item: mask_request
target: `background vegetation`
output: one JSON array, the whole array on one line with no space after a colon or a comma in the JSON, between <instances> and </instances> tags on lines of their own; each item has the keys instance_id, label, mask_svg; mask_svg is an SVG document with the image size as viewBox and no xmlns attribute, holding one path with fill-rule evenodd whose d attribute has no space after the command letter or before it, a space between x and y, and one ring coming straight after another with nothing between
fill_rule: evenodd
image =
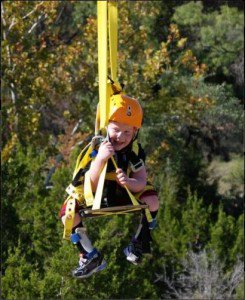
<instances>
[{"instance_id":1,"label":"background vegetation","mask_svg":"<svg viewBox=\"0 0 245 300\"><path fill-rule=\"evenodd\" d=\"M243 299L243 263L244 243L243 186L244 176L242 151L243 143L244 57L244 9L242 1L119 1L119 79L125 86L125 92L139 99L144 109L144 124L139 137L146 150L148 172L158 191L161 205L158 217L158 226L154 233L153 253L145 258L140 266L135 267L125 260L122 250L134 233L139 216L131 215L90 220L86 222L91 237L95 244L105 255L108 265L106 270L84 281L75 281L69 273L77 264L77 252L71 243L62 240L62 225L58 218L59 209L65 197L65 188L70 182L76 157L93 132L96 105L98 101L96 1L3 1L1 5L2 43L1 69L2 85L2 235L1 251L2 257L2 299L227 299Z\"/></svg>"}]
</instances>

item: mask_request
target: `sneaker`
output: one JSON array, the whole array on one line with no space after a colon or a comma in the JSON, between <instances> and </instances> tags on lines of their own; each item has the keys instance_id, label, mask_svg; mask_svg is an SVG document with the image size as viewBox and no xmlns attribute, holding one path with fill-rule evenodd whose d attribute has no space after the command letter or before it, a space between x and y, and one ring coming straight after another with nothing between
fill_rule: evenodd
<instances>
[{"instance_id":1,"label":"sneaker","mask_svg":"<svg viewBox=\"0 0 245 300\"><path fill-rule=\"evenodd\" d=\"M106 267L106 261L104 260L103 259L102 255L96 251L94 255L93 256L89 258L83 257L81 257L79 261L79 265L72 273L73 277L78 278L86 278L92 275L93 273L98 272L102 270Z\"/></svg>"},{"instance_id":2,"label":"sneaker","mask_svg":"<svg viewBox=\"0 0 245 300\"><path fill-rule=\"evenodd\" d=\"M124 255L125 253L126 257L127 260L135 265L137 265L141 262L142 254L142 243L136 240L133 240L124 250Z\"/></svg>"}]
</instances>

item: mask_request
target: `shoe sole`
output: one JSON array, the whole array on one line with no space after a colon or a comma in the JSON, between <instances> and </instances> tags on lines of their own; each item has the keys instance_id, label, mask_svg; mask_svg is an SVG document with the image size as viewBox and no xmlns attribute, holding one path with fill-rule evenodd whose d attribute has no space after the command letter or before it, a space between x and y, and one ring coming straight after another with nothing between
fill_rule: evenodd
<instances>
[{"instance_id":1,"label":"shoe sole","mask_svg":"<svg viewBox=\"0 0 245 300\"><path fill-rule=\"evenodd\" d=\"M134 260L132 260L132 259L128 254L127 248L126 248L123 250L127 260L132 263L132 264L137 265L140 263Z\"/></svg>"},{"instance_id":2,"label":"shoe sole","mask_svg":"<svg viewBox=\"0 0 245 300\"><path fill-rule=\"evenodd\" d=\"M136 265L140 264L136 262L131 260L131 259L127 257L127 261L128 261L135 265Z\"/></svg>"},{"instance_id":3,"label":"shoe sole","mask_svg":"<svg viewBox=\"0 0 245 300\"><path fill-rule=\"evenodd\" d=\"M96 269L91 270L91 272L85 275L79 276L74 276L73 274L73 277L80 279L87 278L94 274L95 273L101 271L106 268L107 264L106 261L102 261L102 264L95 268Z\"/></svg>"}]
</instances>

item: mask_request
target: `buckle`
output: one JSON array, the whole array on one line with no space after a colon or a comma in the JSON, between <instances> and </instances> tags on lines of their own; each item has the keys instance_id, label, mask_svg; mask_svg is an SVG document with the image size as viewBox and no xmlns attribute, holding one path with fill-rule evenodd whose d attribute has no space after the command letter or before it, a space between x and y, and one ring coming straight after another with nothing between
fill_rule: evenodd
<instances>
[{"instance_id":1,"label":"buckle","mask_svg":"<svg viewBox=\"0 0 245 300\"><path fill-rule=\"evenodd\" d=\"M137 172L143 168L144 166L144 162L141 158L138 163L137 161L137 163L133 165L132 162L129 162L130 167L133 172Z\"/></svg>"},{"instance_id":2,"label":"buckle","mask_svg":"<svg viewBox=\"0 0 245 300\"><path fill-rule=\"evenodd\" d=\"M67 194L72 197L79 201L80 203L81 201L82 199L83 201L83 195L78 193L75 191L75 188L71 183L66 189Z\"/></svg>"},{"instance_id":3,"label":"buckle","mask_svg":"<svg viewBox=\"0 0 245 300\"><path fill-rule=\"evenodd\" d=\"M105 138L106 137L99 135L97 135L93 137L91 143L92 149L97 149L103 141Z\"/></svg>"}]
</instances>

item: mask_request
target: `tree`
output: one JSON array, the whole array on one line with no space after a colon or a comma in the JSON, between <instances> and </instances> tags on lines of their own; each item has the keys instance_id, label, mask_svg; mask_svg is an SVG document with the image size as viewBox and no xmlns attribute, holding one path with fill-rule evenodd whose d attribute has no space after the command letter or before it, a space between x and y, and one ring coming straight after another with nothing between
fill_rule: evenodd
<instances>
[{"instance_id":1,"label":"tree","mask_svg":"<svg viewBox=\"0 0 245 300\"><path fill-rule=\"evenodd\" d=\"M222 5L219 10L208 12L203 12L203 3L199 1L186 3L176 8L172 19L181 27L183 32L189 37L188 44L193 50L194 54L200 59L209 66L209 76L217 77L216 81L220 82L225 75L226 80L231 82L230 78L233 76L240 87L244 84L244 78L240 71L243 64L244 40L243 30L244 24L244 18L243 11L235 7L230 7L227 5ZM241 93L239 98L242 98Z\"/></svg>"},{"instance_id":2,"label":"tree","mask_svg":"<svg viewBox=\"0 0 245 300\"><path fill-rule=\"evenodd\" d=\"M239 250L235 253L232 251L233 247L231 246L239 240L240 244L242 239L238 239L241 233L240 229L238 224L239 231L236 227L236 223L235 219L231 216L227 215L220 206L217 222L211 226L210 230L211 234L210 242L209 243L209 247L214 250L217 254L220 260L224 262L225 265L230 267L242 254ZM241 250L241 243L239 249Z\"/></svg>"},{"instance_id":3,"label":"tree","mask_svg":"<svg viewBox=\"0 0 245 300\"><path fill-rule=\"evenodd\" d=\"M226 273L222 261L219 260L214 252L208 252L204 251L197 253L189 251L186 257L183 261L183 270L174 274L172 278L168 277L165 270L164 274L158 276L157 281L162 281L168 286L168 293L165 294L166 299L172 299L173 296L177 299L222 299L226 298L231 299L236 299L236 291L243 280L243 265L241 261L238 261L234 266L231 272Z\"/></svg>"},{"instance_id":4,"label":"tree","mask_svg":"<svg viewBox=\"0 0 245 300\"><path fill-rule=\"evenodd\" d=\"M83 21L84 11L81 17L82 22L76 18L73 22L73 14L78 13L82 5L78 3L75 10L74 3L66 2L29 2L24 5L20 2L11 3L6 1L2 3L2 23L3 27L2 34L3 43L2 48L3 98L4 132L4 145L8 143L12 135L16 135L23 145L41 140L43 144L47 144L50 134L57 135L61 133L69 123L71 116L76 119L82 114L82 120L89 125L93 123L91 116L93 109L90 105L93 100L95 93L94 85L96 60L91 60L96 47L96 28L95 19L91 16ZM82 64L77 62L82 60Z\"/></svg>"}]
</instances>

